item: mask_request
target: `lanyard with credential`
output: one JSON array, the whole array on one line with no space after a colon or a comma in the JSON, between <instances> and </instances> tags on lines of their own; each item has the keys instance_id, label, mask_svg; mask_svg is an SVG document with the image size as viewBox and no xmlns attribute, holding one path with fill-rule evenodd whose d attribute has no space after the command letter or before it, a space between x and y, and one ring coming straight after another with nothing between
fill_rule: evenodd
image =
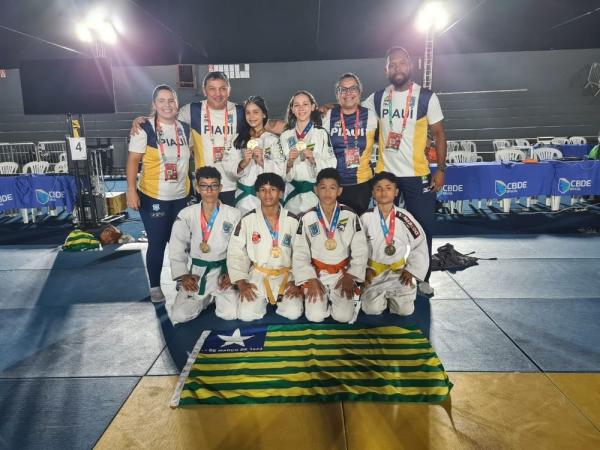
<instances>
[{"instance_id":1,"label":"lanyard with credential","mask_svg":"<svg viewBox=\"0 0 600 450\"><path fill-rule=\"evenodd\" d=\"M226 148L227 144L229 126L229 118L228 114L227 103L225 107L224 118L224 126L223 130L224 140L224 145ZM210 112L210 108L206 104L207 118L207 122L209 130L209 135L211 142L214 148L214 139Z\"/></svg>"},{"instance_id":2,"label":"lanyard with credential","mask_svg":"<svg viewBox=\"0 0 600 450\"><path fill-rule=\"evenodd\" d=\"M413 88L413 84L411 81L408 91L405 108L404 108L402 116L402 129L400 133L401 137L402 137L405 130L409 114L409 109L411 104L412 98ZM389 111L388 117L389 127L389 132L393 131L392 130L392 117L393 113L392 102L392 95L394 91L394 87L392 85L387 98Z\"/></svg>"},{"instance_id":3,"label":"lanyard with credential","mask_svg":"<svg viewBox=\"0 0 600 450\"><path fill-rule=\"evenodd\" d=\"M161 156L161 158L165 163L167 160L165 154L164 147L164 143L162 142L163 134L164 136L163 130L159 122L157 117L155 115L155 130L157 134L158 139L157 139ZM175 138L177 150L177 162L179 162L181 155L180 139L179 132L179 128L176 121L174 125L175 129L175 133L176 137Z\"/></svg>"},{"instance_id":4,"label":"lanyard with credential","mask_svg":"<svg viewBox=\"0 0 600 450\"><path fill-rule=\"evenodd\" d=\"M354 132L354 146L358 148L358 141L360 121L360 108L358 108L356 112ZM348 139L346 131L346 127L345 123L344 114L340 108L340 115L342 131L343 139L345 148L348 149Z\"/></svg>"}]
</instances>

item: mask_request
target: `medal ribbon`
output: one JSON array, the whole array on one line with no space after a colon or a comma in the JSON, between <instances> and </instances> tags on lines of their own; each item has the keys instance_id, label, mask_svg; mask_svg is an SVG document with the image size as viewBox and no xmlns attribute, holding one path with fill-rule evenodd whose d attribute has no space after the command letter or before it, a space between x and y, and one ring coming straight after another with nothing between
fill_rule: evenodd
<instances>
[{"instance_id":1,"label":"medal ribbon","mask_svg":"<svg viewBox=\"0 0 600 450\"><path fill-rule=\"evenodd\" d=\"M413 83L411 81L408 91L405 108L404 107L402 118L402 129L400 133L402 140L406 126L408 118L410 105L412 100L413 87ZM392 95L394 91L394 86L391 86L387 99L388 103L389 113L388 117L389 127L389 132L393 131L392 130L392 117L393 113L392 102Z\"/></svg>"},{"instance_id":2,"label":"medal ribbon","mask_svg":"<svg viewBox=\"0 0 600 450\"><path fill-rule=\"evenodd\" d=\"M162 141L163 131L161 126L158 120L157 116L155 116L155 130L159 138L157 139L161 156L161 158L165 164L167 160L164 151L164 145ZM175 138L177 150L177 163L179 162L181 154L180 130L178 125L176 121L174 125L175 127L175 133L176 137Z\"/></svg>"},{"instance_id":3,"label":"medal ribbon","mask_svg":"<svg viewBox=\"0 0 600 450\"><path fill-rule=\"evenodd\" d=\"M279 215L281 211L280 209L278 213L278 218L276 222L275 227L273 230L268 220L264 215L263 217L265 222L272 239L272 247L274 248L278 247L279 227Z\"/></svg>"},{"instance_id":4,"label":"medal ribbon","mask_svg":"<svg viewBox=\"0 0 600 450\"><path fill-rule=\"evenodd\" d=\"M382 214L380 209L378 208L380 218L380 222L381 226L385 239L387 245L392 245L395 228L395 207L390 212L390 220L389 218L390 225L388 230L385 219Z\"/></svg>"},{"instance_id":5,"label":"medal ribbon","mask_svg":"<svg viewBox=\"0 0 600 450\"><path fill-rule=\"evenodd\" d=\"M319 203L317 206L317 215L321 225L328 239L333 239L337 225L339 217L341 211L337 202L336 203L336 208L334 212L330 228L328 229L325 223L324 217Z\"/></svg>"},{"instance_id":6,"label":"medal ribbon","mask_svg":"<svg viewBox=\"0 0 600 450\"><path fill-rule=\"evenodd\" d=\"M304 129L302 133L298 133L297 129L295 129L296 136L297 140L303 140L307 134L312 128L314 124L312 123L314 122L310 121L309 122Z\"/></svg>"},{"instance_id":7,"label":"medal ribbon","mask_svg":"<svg viewBox=\"0 0 600 450\"><path fill-rule=\"evenodd\" d=\"M354 144L358 149L358 141L360 121L360 108L358 108L356 112L355 124L354 131ZM348 149L348 137L346 133L346 127L345 123L344 114L340 108L340 115L342 132L344 144L344 148Z\"/></svg>"},{"instance_id":8,"label":"medal ribbon","mask_svg":"<svg viewBox=\"0 0 600 450\"><path fill-rule=\"evenodd\" d=\"M228 134L229 128L229 117L228 113L227 104L226 104L224 112L224 129L223 127L224 142L223 147L227 147ZM214 148L214 138L212 130L212 125L210 113L210 109L207 104L206 106L207 118L207 122L209 130L209 136Z\"/></svg>"},{"instance_id":9,"label":"medal ribbon","mask_svg":"<svg viewBox=\"0 0 600 450\"><path fill-rule=\"evenodd\" d=\"M208 242L209 237L213 227L215 221L219 211L218 205L213 211L208 222L207 223L201 208L200 217L202 232L202 239L204 242Z\"/></svg>"}]
</instances>

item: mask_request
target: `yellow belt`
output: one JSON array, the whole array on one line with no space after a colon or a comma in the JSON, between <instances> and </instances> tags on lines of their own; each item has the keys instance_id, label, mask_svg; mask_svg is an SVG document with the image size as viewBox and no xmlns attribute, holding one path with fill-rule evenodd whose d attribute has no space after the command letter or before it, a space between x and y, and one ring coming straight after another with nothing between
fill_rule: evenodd
<instances>
[{"instance_id":1,"label":"yellow belt","mask_svg":"<svg viewBox=\"0 0 600 450\"><path fill-rule=\"evenodd\" d=\"M407 261L403 258L395 263L389 264L380 263L370 259L368 261L368 266L375 271L375 276L379 276L382 273L387 270L394 272L398 272L405 267Z\"/></svg>"},{"instance_id":2,"label":"yellow belt","mask_svg":"<svg viewBox=\"0 0 600 450\"><path fill-rule=\"evenodd\" d=\"M267 296L269 303L273 305L276 304L277 300L274 296L269 282L269 278L276 277L281 275L285 275L283 280L280 284L278 292L278 297L283 296L288 280L289 276L290 268L285 267L276 269L264 267L256 264L252 267L266 276L263 279L263 283Z\"/></svg>"}]
</instances>

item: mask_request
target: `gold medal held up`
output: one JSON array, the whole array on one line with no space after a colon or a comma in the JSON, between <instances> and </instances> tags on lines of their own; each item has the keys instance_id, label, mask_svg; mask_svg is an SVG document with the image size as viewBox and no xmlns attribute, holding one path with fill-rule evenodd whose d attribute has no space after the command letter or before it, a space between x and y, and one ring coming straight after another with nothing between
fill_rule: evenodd
<instances>
[{"instance_id":1,"label":"gold medal held up","mask_svg":"<svg viewBox=\"0 0 600 450\"><path fill-rule=\"evenodd\" d=\"M280 247L272 247L271 252L271 256L275 258L279 258L281 255L281 251Z\"/></svg>"},{"instance_id":2,"label":"gold medal held up","mask_svg":"<svg viewBox=\"0 0 600 450\"><path fill-rule=\"evenodd\" d=\"M209 252L210 248L207 242L206 241L202 241L200 245L200 250L204 253L205 253Z\"/></svg>"},{"instance_id":3,"label":"gold medal held up","mask_svg":"<svg viewBox=\"0 0 600 450\"><path fill-rule=\"evenodd\" d=\"M334 239L330 238L325 241L325 247L326 249L331 251L336 249L337 245L336 241Z\"/></svg>"},{"instance_id":4,"label":"gold medal held up","mask_svg":"<svg viewBox=\"0 0 600 450\"><path fill-rule=\"evenodd\" d=\"M297 142L296 147L296 151L297 149L300 153L301 152L305 150L306 150L307 146L305 142L301 140Z\"/></svg>"},{"instance_id":5,"label":"gold medal held up","mask_svg":"<svg viewBox=\"0 0 600 450\"><path fill-rule=\"evenodd\" d=\"M251 150L253 150L258 147L258 141L255 139L250 139L247 144L247 148Z\"/></svg>"}]
</instances>

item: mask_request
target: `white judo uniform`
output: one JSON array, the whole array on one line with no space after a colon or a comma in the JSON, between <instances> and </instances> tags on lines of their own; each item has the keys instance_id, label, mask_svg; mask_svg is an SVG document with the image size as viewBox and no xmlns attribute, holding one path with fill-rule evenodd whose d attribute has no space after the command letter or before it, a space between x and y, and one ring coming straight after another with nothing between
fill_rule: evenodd
<instances>
[{"instance_id":1,"label":"white judo uniform","mask_svg":"<svg viewBox=\"0 0 600 450\"><path fill-rule=\"evenodd\" d=\"M293 243L293 271L295 283L301 285L310 279L317 278L321 281L326 290L326 297L323 301L311 302L305 301L305 315L310 322L321 322L330 315L338 322L350 322L355 316L355 310L358 299L358 295L353 299L346 298L339 289L335 289L336 284L345 271L354 276L358 282L364 281L368 252L366 237L358 217L352 209L340 204L341 210L333 239L337 242L334 250L326 249L327 237L318 217L316 207L304 213L300 218L300 223ZM328 230L331 226L326 217L323 218Z\"/></svg>"},{"instance_id":2,"label":"white judo uniform","mask_svg":"<svg viewBox=\"0 0 600 450\"><path fill-rule=\"evenodd\" d=\"M219 204L219 211L215 219L208 241L209 249L208 253L203 253L199 247L202 241L201 214L201 202L180 211L174 223L169 243L169 253L172 277L175 280L185 274L193 274L198 276L199 292L188 292L181 287L177 295L170 314L172 322L177 323L186 322L194 319L209 305L214 301L216 305L216 316L226 320L232 320L237 318L237 309L239 301L239 292L232 287L225 290L218 289L218 282L220 275L226 272L226 257L229 240L241 217L240 211L223 204Z\"/></svg>"},{"instance_id":3,"label":"white judo uniform","mask_svg":"<svg viewBox=\"0 0 600 450\"><path fill-rule=\"evenodd\" d=\"M243 321L251 321L261 319L266 313L267 303L277 304L276 313L291 320L295 320L301 316L303 311L303 305L301 297L290 297L283 294L288 282L293 280L291 271L292 257L292 239L298 227L297 217L284 208L280 209L279 228L279 239L280 257L272 257L271 250L273 246L272 238L261 209L259 208L244 215L230 240L227 255L227 265L232 283L242 280L246 280L257 287L257 298L253 301L240 301L238 311L238 318Z\"/></svg>"},{"instance_id":4,"label":"white judo uniform","mask_svg":"<svg viewBox=\"0 0 600 450\"><path fill-rule=\"evenodd\" d=\"M395 252L392 256L385 253L386 242L381 223L379 212L377 208L370 209L361 216L369 247L369 260L368 265L376 274L370 285L364 288L361 296L362 308L365 313L374 315L381 314L389 304L390 312L400 315L409 315L413 313L417 290L415 286L404 286L400 280L400 273L402 269L406 269L418 280L423 280L427 272L429 263L429 256L425 234L422 227L408 211L395 206L395 228L393 238ZM388 230L390 223L390 215L385 219Z\"/></svg>"},{"instance_id":5,"label":"white judo uniform","mask_svg":"<svg viewBox=\"0 0 600 450\"><path fill-rule=\"evenodd\" d=\"M260 207L260 202L256 195L254 188L254 184L258 175L262 173L272 172L284 177L285 175L285 158L279 142L278 136L268 132L264 132L259 138L255 138L258 142L258 147L263 149L264 159L263 168L254 159L246 166L242 172L238 173L238 166L243 157L243 149L232 148L227 154L224 160L223 165L230 177L237 180L235 197L236 207L244 214L252 210Z\"/></svg>"},{"instance_id":6,"label":"white judo uniform","mask_svg":"<svg viewBox=\"0 0 600 450\"><path fill-rule=\"evenodd\" d=\"M284 198L285 208L295 214L299 214L317 205L318 199L314 192L314 187L317 175L323 168L336 168L337 160L329 141L329 136L324 128L313 126L303 139L308 149L312 149L314 153L314 164L305 159L301 152L291 168L284 178L287 183ZM281 147L287 162L290 151L296 147L298 142L295 129L283 131L280 137Z\"/></svg>"}]
</instances>

